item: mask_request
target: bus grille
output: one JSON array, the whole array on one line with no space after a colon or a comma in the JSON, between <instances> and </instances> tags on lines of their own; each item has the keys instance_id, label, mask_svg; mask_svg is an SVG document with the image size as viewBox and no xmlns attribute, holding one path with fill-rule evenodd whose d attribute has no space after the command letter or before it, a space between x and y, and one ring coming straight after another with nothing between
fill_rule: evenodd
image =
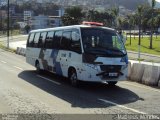
<instances>
[{"instance_id":1,"label":"bus grille","mask_svg":"<svg viewBox=\"0 0 160 120\"><path fill-rule=\"evenodd\" d=\"M102 71L109 72L117 72L121 71L121 67L123 66L120 65L101 65L100 67Z\"/></svg>"}]
</instances>

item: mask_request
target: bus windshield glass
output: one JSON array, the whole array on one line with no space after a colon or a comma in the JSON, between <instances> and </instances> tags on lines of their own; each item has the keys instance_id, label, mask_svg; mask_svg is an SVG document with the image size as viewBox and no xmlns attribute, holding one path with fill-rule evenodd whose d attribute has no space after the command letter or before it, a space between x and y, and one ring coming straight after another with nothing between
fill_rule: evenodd
<instances>
[{"instance_id":1,"label":"bus windshield glass","mask_svg":"<svg viewBox=\"0 0 160 120\"><path fill-rule=\"evenodd\" d=\"M127 53L121 38L114 30L111 30L103 28L81 28L82 38L84 50L84 52L99 55L104 55L110 57L108 56L115 57L122 57L126 55Z\"/></svg>"}]
</instances>

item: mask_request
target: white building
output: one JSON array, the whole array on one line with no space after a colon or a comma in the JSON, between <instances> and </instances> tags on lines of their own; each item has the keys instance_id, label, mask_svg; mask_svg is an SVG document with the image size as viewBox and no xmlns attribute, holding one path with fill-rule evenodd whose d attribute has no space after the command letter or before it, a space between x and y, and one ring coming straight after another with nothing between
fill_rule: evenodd
<instances>
[{"instance_id":1,"label":"white building","mask_svg":"<svg viewBox=\"0 0 160 120\"><path fill-rule=\"evenodd\" d=\"M31 20L33 16L33 11L24 11L24 22L28 24L29 26L31 24Z\"/></svg>"},{"instance_id":2,"label":"white building","mask_svg":"<svg viewBox=\"0 0 160 120\"><path fill-rule=\"evenodd\" d=\"M49 16L49 21L50 27L58 27L62 25L62 21L60 16Z\"/></svg>"},{"instance_id":3,"label":"white building","mask_svg":"<svg viewBox=\"0 0 160 120\"><path fill-rule=\"evenodd\" d=\"M48 16L40 15L38 16L34 16L32 20L32 29L42 29L50 27L49 26L49 17Z\"/></svg>"}]
</instances>

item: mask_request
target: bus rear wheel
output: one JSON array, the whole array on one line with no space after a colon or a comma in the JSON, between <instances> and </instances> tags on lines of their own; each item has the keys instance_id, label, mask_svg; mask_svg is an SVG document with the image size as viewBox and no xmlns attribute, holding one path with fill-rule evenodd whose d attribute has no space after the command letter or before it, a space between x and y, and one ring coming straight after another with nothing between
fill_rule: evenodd
<instances>
[{"instance_id":1,"label":"bus rear wheel","mask_svg":"<svg viewBox=\"0 0 160 120\"><path fill-rule=\"evenodd\" d=\"M74 87L78 87L79 83L77 76L76 70L72 68L72 69L69 70L69 74L68 77L70 81L72 86Z\"/></svg>"},{"instance_id":2,"label":"bus rear wheel","mask_svg":"<svg viewBox=\"0 0 160 120\"><path fill-rule=\"evenodd\" d=\"M114 86L117 84L117 81L111 81L107 82L109 84L107 85Z\"/></svg>"}]
</instances>

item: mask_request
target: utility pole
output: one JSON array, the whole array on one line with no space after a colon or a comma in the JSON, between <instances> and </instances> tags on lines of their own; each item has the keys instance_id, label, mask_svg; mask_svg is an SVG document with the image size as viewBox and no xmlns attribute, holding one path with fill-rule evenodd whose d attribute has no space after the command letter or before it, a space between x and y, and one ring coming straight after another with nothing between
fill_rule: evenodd
<instances>
[{"instance_id":1,"label":"utility pole","mask_svg":"<svg viewBox=\"0 0 160 120\"><path fill-rule=\"evenodd\" d=\"M152 10L151 8L152 12L151 18L152 16L151 21L151 30L150 43L150 49L154 48L153 47L152 45L153 37L153 19L154 15L153 17L154 8L156 4L156 1L154 0L152 0Z\"/></svg>"},{"instance_id":2,"label":"utility pole","mask_svg":"<svg viewBox=\"0 0 160 120\"><path fill-rule=\"evenodd\" d=\"M9 0L8 1L8 5L7 9L9 10L7 10L8 14L7 25L7 48L9 48L9 32L10 24L9 26L10 21L9 23L10 19L8 18L10 18L9 14L10 16L9 11L10 13L9 8Z\"/></svg>"},{"instance_id":3,"label":"utility pole","mask_svg":"<svg viewBox=\"0 0 160 120\"><path fill-rule=\"evenodd\" d=\"M138 49L138 59L140 59L140 54L141 40L141 26L142 12L142 6L140 6L138 7L139 19L139 36Z\"/></svg>"}]
</instances>

